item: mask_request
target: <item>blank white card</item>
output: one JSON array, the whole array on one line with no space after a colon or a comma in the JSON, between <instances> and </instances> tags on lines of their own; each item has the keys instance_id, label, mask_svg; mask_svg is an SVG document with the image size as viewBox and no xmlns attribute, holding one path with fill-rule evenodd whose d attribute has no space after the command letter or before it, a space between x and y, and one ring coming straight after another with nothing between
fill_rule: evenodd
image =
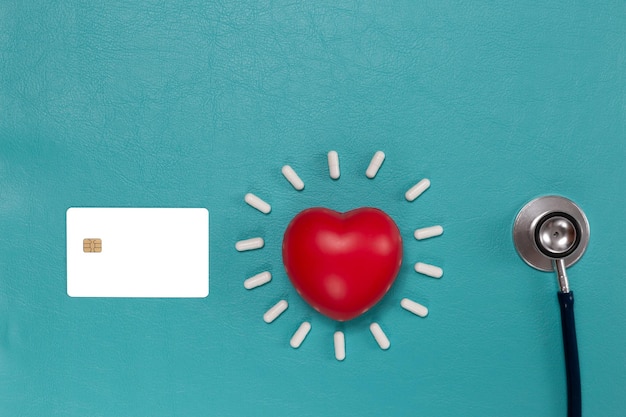
<instances>
[{"instance_id":1,"label":"blank white card","mask_svg":"<svg viewBox=\"0 0 626 417\"><path fill-rule=\"evenodd\" d=\"M66 213L67 229L67 294L72 297L148 297L171 298L200 298L208 296L209 288L209 212L203 208L69 208Z\"/></svg>"}]
</instances>

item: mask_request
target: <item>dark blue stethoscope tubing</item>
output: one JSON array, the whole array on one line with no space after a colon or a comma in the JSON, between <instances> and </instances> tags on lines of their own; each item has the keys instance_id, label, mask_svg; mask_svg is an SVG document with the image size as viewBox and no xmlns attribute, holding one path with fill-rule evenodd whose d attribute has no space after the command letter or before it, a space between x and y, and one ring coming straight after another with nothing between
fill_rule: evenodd
<instances>
[{"instance_id":1,"label":"dark blue stethoscope tubing","mask_svg":"<svg viewBox=\"0 0 626 417\"><path fill-rule=\"evenodd\" d=\"M567 417L581 417L582 410L581 385L578 348L575 325L574 308L574 297L573 292L564 293L559 291L557 294L560 306L564 351L567 384L568 412Z\"/></svg>"}]
</instances>

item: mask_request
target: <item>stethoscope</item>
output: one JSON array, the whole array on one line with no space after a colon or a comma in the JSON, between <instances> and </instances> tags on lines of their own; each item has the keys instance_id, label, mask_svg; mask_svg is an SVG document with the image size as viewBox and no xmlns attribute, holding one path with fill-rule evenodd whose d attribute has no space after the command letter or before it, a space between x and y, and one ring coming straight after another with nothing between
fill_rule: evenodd
<instances>
[{"instance_id":1,"label":"stethoscope","mask_svg":"<svg viewBox=\"0 0 626 417\"><path fill-rule=\"evenodd\" d=\"M522 208L515 220L513 234L515 246L522 259L529 265L541 271L556 271L560 290L557 295L560 306L567 382L568 410L568 417L581 417L581 389L579 360L574 315L574 293L570 291L566 268L578 261L586 250L589 240L590 231L588 221L584 213L575 203L565 198L557 196L546 196L532 200Z\"/></svg>"}]
</instances>

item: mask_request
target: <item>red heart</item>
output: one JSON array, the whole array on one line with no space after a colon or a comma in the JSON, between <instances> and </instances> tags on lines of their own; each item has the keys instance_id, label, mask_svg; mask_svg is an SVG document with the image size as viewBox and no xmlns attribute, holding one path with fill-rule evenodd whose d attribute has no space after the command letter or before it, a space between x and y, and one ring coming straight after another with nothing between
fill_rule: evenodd
<instances>
[{"instance_id":1,"label":"red heart","mask_svg":"<svg viewBox=\"0 0 626 417\"><path fill-rule=\"evenodd\" d=\"M399 271L402 260L402 238L394 221L385 213L378 209L365 207L342 213L324 208L310 208L301 212L292 219L284 234L282 251L284 264L289 278L299 294L313 307L321 313L336 320L345 321L357 317L371 308L385 295L392 285Z\"/></svg>"}]
</instances>

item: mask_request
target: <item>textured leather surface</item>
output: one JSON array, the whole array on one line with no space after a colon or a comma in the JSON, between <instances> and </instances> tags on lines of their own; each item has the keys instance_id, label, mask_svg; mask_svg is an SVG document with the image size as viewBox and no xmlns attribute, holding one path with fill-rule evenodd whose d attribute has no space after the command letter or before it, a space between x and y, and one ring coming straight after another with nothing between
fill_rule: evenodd
<instances>
[{"instance_id":1,"label":"textured leather surface","mask_svg":"<svg viewBox=\"0 0 626 417\"><path fill-rule=\"evenodd\" d=\"M622 416L626 373L625 186L626 170L626 7L620 0L595 3L518 1L511 5L477 5L472 2L316 2L167 1L121 2L3 0L0 4L0 416L121 416L363 415L559 417L565 415L565 379L555 277L529 269L517 256L511 240L512 219L525 202L540 194L559 193L578 201L590 218L592 233L589 252L569 273L576 296L584 416ZM70 299L65 293L65 210L71 206L141 206L208 207L211 218L211 291L203 300ZM284 274L280 259L281 234L293 214L315 204L342 210L369 204L386 210L397 221L405 241L405 261L396 284L382 303L364 318L339 325L316 314L298 298ZM244 193L253 191L275 206L271 215L264 216L242 203ZM446 227L443 237L420 243L412 239L412 229L438 223ZM442 266L446 273L440 281L416 275L410 265L418 260ZM393 343L388 352L380 351L366 327L372 319L378 321ZM234 241L263 234L268 246L254 253L236 253ZM288 340L303 319L311 319L313 330L299 350L290 349ZM424 176L432 179L432 187L413 204L403 200L403 192ZM247 292L242 280L266 268L275 274L270 285ZM399 302L405 295L430 307L430 315L423 320L400 309ZM376 180L366 180L364 172L371 155L381 148L388 156ZM343 177L335 183L328 178L325 153L332 148L339 152ZM333 359L332 334L338 328L346 332L347 358L342 364ZM280 166L289 162L307 184L299 194L281 177ZM269 326L261 314L282 297L291 303L286 313Z\"/></svg>"}]
</instances>

